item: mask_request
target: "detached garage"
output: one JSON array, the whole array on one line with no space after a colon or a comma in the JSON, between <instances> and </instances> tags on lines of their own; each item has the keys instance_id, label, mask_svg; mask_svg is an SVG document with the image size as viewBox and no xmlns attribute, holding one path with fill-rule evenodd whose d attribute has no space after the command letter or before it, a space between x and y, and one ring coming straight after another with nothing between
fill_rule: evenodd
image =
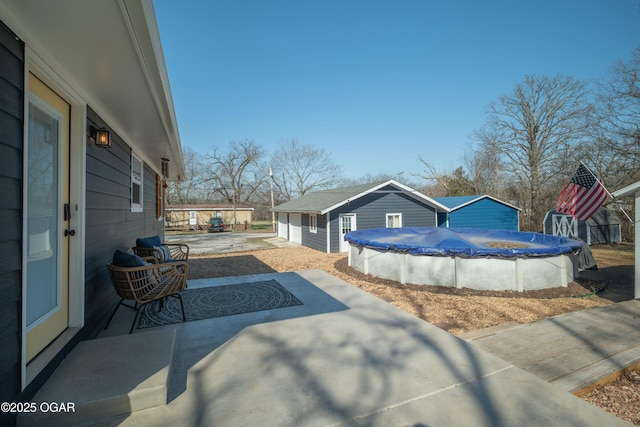
<instances>
[{"instance_id":1,"label":"detached garage","mask_svg":"<svg viewBox=\"0 0 640 427\"><path fill-rule=\"evenodd\" d=\"M346 252L349 244L344 241L344 235L351 230L391 227L423 227L436 226L439 213L449 211L446 207L421 193L393 180L386 180L372 183L323 191L307 194L302 197L282 204L272 209L278 216L278 236L324 252Z\"/></svg>"},{"instance_id":2,"label":"detached garage","mask_svg":"<svg viewBox=\"0 0 640 427\"><path fill-rule=\"evenodd\" d=\"M513 231L519 231L519 217L520 209L510 204L487 195L480 196L463 196L443 197L435 198L435 200L449 209L449 211L440 213L438 217L438 226L452 228L472 228L499 229Z\"/></svg>"}]
</instances>

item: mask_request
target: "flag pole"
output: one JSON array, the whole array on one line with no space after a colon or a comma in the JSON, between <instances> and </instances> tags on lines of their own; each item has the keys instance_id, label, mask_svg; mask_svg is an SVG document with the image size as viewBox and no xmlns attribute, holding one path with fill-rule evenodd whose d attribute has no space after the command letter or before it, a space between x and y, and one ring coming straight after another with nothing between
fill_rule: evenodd
<instances>
[{"instance_id":1,"label":"flag pole","mask_svg":"<svg viewBox=\"0 0 640 427\"><path fill-rule=\"evenodd\" d=\"M612 200L613 204L619 208L627 218L630 222L632 224L634 224L633 220L630 217L627 213L618 203L615 199L613 195L606 188L603 183L597 175L593 173L587 165L582 161L579 162L600 182L600 184Z\"/></svg>"}]
</instances>

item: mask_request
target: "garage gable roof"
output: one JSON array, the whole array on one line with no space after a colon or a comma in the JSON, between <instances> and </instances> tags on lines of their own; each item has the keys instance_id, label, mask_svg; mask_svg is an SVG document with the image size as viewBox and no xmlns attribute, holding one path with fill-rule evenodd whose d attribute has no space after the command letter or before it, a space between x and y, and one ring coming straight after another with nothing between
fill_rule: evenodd
<instances>
[{"instance_id":1,"label":"garage gable roof","mask_svg":"<svg viewBox=\"0 0 640 427\"><path fill-rule=\"evenodd\" d=\"M333 189L316 192L307 194L301 197L279 205L271 210L277 212L312 213L325 214L353 200L357 199L387 186L392 186L414 198L443 211L450 211L447 207L419 192L411 188L393 180L385 180L371 183Z\"/></svg>"}]
</instances>

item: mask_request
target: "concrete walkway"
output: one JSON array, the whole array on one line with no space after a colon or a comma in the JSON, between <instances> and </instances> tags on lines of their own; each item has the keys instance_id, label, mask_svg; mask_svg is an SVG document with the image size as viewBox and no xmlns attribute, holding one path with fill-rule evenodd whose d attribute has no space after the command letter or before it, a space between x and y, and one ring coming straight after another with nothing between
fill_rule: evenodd
<instances>
[{"instance_id":1,"label":"concrete walkway","mask_svg":"<svg viewBox=\"0 0 640 427\"><path fill-rule=\"evenodd\" d=\"M297 272L189 281L189 287L211 286L260 280L275 279L302 301L304 305L135 331L132 336L125 335L131 318L128 311L120 310L115 322L101 339L87 342L105 352L119 339L141 341L161 339L174 347L170 362L154 368L151 376L166 373L167 404L100 421L94 417L91 425L110 426L398 426L623 426L625 422L479 348L407 313L322 271ZM69 357L34 400L52 398L56 382L65 380L58 373L79 371L77 364L92 364L91 358ZM136 381L124 381L120 393L129 398L131 408L136 408L135 397L144 381L136 371L129 374ZM97 393L113 386L106 377L92 384ZM122 364L139 357L121 350L117 357ZM64 425L80 424L86 421L63 414ZM151 360L156 356L151 347L144 355ZM122 376L114 372L110 374L116 383ZM92 401L85 393L74 398ZM56 420L49 420L46 425L53 426ZM59 393L56 400L65 400Z\"/></svg>"},{"instance_id":2,"label":"concrete walkway","mask_svg":"<svg viewBox=\"0 0 640 427\"><path fill-rule=\"evenodd\" d=\"M580 395L588 392L593 384L604 380L626 368L640 364L640 300L630 300L612 305L593 308L561 315L528 324L519 325L500 330L484 331L475 331L462 336L477 346L542 379L555 385L563 390Z\"/></svg>"}]
</instances>

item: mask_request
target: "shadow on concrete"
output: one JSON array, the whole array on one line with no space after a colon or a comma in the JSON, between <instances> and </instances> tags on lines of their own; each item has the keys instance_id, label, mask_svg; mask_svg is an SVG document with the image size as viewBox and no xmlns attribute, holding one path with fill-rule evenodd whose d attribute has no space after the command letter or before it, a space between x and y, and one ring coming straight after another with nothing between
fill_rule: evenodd
<instances>
[{"instance_id":1,"label":"shadow on concrete","mask_svg":"<svg viewBox=\"0 0 640 427\"><path fill-rule=\"evenodd\" d=\"M178 339L176 347L186 349L176 356L176 364L171 374L168 402L172 401L186 390L188 373L193 367L212 353L217 351L246 328L256 325L346 310L350 308L296 273L282 273L275 276L268 276L274 279L300 300L302 305L204 320L200 322L192 322L188 325L183 324L179 325ZM228 281L236 281L240 279L239 283L260 280L261 275L254 275L230 277ZM207 279L189 283L205 283ZM254 258L252 257L234 257L238 258Z\"/></svg>"},{"instance_id":2,"label":"shadow on concrete","mask_svg":"<svg viewBox=\"0 0 640 427\"><path fill-rule=\"evenodd\" d=\"M189 258L189 280L221 277L236 276L238 271L250 271L254 274L262 274L273 273L278 272L252 255L240 255L236 256L228 256L216 258Z\"/></svg>"}]
</instances>

